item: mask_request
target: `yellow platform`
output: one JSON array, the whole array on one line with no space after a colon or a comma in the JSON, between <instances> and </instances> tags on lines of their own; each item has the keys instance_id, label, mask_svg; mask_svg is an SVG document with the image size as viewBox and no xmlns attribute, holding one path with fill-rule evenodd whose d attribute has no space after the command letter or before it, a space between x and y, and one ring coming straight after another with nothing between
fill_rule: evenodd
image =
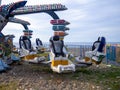
<instances>
[{"instance_id":1,"label":"yellow platform","mask_svg":"<svg viewBox=\"0 0 120 90\"><path fill-rule=\"evenodd\" d=\"M90 60L90 58L89 57L85 57L85 62L89 62Z\"/></svg>"},{"instance_id":2,"label":"yellow platform","mask_svg":"<svg viewBox=\"0 0 120 90\"><path fill-rule=\"evenodd\" d=\"M22 59L27 60L33 59L38 56L36 54L32 54L32 55L23 56L25 57Z\"/></svg>"},{"instance_id":3,"label":"yellow platform","mask_svg":"<svg viewBox=\"0 0 120 90\"><path fill-rule=\"evenodd\" d=\"M64 65L68 65L68 60L52 60L52 66Z\"/></svg>"},{"instance_id":4,"label":"yellow platform","mask_svg":"<svg viewBox=\"0 0 120 90\"><path fill-rule=\"evenodd\" d=\"M31 60L35 58L36 57L42 57L43 56L48 57L48 54L50 53L46 52L45 53L37 54L33 54L27 55L23 57L20 58L23 60Z\"/></svg>"}]
</instances>

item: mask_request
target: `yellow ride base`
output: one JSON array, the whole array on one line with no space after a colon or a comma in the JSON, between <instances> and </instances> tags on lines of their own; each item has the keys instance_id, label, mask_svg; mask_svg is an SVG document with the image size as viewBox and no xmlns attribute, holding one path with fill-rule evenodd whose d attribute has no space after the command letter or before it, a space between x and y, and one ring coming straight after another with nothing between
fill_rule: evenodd
<instances>
[{"instance_id":1,"label":"yellow ride base","mask_svg":"<svg viewBox=\"0 0 120 90\"><path fill-rule=\"evenodd\" d=\"M89 57L85 57L85 62L89 62L90 60L90 58Z\"/></svg>"},{"instance_id":2,"label":"yellow ride base","mask_svg":"<svg viewBox=\"0 0 120 90\"><path fill-rule=\"evenodd\" d=\"M45 56L43 57L48 57L48 54L50 53L43 53L39 54L33 54L27 55L23 57L20 58L23 60L32 60L36 57L40 57Z\"/></svg>"},{"instance_id":3,"label":"yellow ride base","mask_svg":"<svg viewBox=\"0 0 120 90\"><path fill-rule=\"evenodd\" d=\"M33 59L38 56L36 55L38 54L31 54L33 55L28 55L23 57L23 60L28 60Z\"/></svg>"},{"instance_id":4,"label":"yellow ride base","mask_svg":"<svg viewBox=\"0 0 120 90\"><path fill-rule=\"evenodd\" d=\"M92 63L97 65L101 63L103 61L101 60L102 61L97 61L93 59L88 58L90 57L85 57L85 62L92 62Z\"/></svg>"},{"instance_id":5,"label":"yellow ride base","mask_svg":"<svg viewBox=\"0 0 120 90\"><path fill-rule=\"evenodd\" d=\"M39 57L44 56L47 57L49 54L49 52L43 52L45 53L37 54L35 54Z\"/></svg>"},{"instance_id":6,"label":"yellow ride base","mask_svg":"<svg viewBox=\"0 0 120 90\"><path fill-rule=\"evenodd\" d=\"M52 66L64 65L68 65L68 60L52 60Z\"/></svg>"}]
</instances>

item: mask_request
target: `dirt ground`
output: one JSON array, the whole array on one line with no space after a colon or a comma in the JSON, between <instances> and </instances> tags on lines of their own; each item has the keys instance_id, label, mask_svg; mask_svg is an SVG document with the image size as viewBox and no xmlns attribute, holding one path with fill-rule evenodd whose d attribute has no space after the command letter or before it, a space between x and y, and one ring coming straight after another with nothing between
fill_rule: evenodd
<instances>
[{"instance_id":1,"label":"dirt ground","mask_svg":"<svg viewBox=\"0 0 120 90\"><path fill-rule=\"evenodd\" d=\"M98 77L95 76L95 79L93 75L98 75L97 74L96 67L97 66L92 66L86 69L87 68L83 69L79 68L78 69L76 72L59 74L52 71L49 67L49 66L40 65L36 65L24 63L25 64L19 65L12 65L11 67L12 69L6 72L0 73L0 90L112 90L111 87L102 87L104 86L101 81L101 83L96 83L97 81L95 81L97 77L97 80L99 80ZM107 70L106 66L102 66L102 64L97 70L103 70L105 73L105 69ZM92 75L92 73L93 73L95 74Z\"/></svg>"}]
</instances>

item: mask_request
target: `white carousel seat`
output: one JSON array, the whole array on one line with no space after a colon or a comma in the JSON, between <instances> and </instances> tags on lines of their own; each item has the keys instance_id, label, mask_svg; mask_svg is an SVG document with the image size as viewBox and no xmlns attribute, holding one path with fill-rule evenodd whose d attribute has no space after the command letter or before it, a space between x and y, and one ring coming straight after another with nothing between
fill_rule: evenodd
<instances>
[{"instance_id":1,"label":"white carousel seat","mask_svg":"<svg viewBox=\"0 0 120 90\"><path fill-rule=\"evenodd\" d=\"M104 50L106 42L104 37L99 37L97 41L94 42L92 47L92 51L89 51L85 52L85 61L90 61L91 63L91 59L93 63L94 61L97 65L97 62L99 65L105 56Z\"/></svg>"},{"instance_id":2,"label":"white carousel seat","mask_svg":"<svg viewBox=\"0 0 120 90\"><path fill-rule=\"evenodd\" d=\"M25 56L31 54L36 54L35 50L34 52L31 44L31 40L26 36L21 36L19 40L20 49L19 52L20 50L20 55L23 56Z\"/></svg>"},{"instance_id":3,"label":"white carousel seat","mask_svg":"<svg viewBox=\"0 0 120 90\"><path fill-rule=\"evenodd\" d=\"M36 38L36 48L38 52L45 52L45 47L43 45L42 41L38 38Z\"/></svg>"},{"instance_id":4,"label":"white carousel seat","mask_svg":"<svg viewBox=\"0 0 120 90\"><path fill-rule=\"evenodd\" d=\"M50 46L51 50L50 57L51 62L51 66L52 70L59 73L71 71L75 71L75 65L70 62L66 56L63 50L64 42L58 38L60 37L58 36L54 36L53 39L50 39L51 46L50 44L51 48Z\"/></svg>"}]
</instances>

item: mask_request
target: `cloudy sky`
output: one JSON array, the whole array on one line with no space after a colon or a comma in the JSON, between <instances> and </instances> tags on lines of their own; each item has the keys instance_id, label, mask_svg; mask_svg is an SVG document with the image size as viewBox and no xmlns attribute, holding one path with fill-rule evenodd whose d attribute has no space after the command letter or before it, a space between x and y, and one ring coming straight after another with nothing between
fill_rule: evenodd
<instances>
[{"instance_id":1,"label":"cloudy sky","mask_svg":"<svg viewBox=\"0 0 120 90\"><path fill-rule=\"evenodd\" d=\"M70 22L71 24L67 26L71 29L68 31L69 35L65 37L65 41L68 42L92 42L96 40L99 36L103 36L106 37L107 42L120 42L120 0L27 0L27 5L49 4L56 3L60 3L65 5L68 9L68 10L57 12L56 12L61 19L64 19ZM49 21L53 19L48 15L44 13L37 13L39 14L34 14L15 16L15 17L29 21L31 24L29 27L29 29L33 30L32 42L36 40L34 39L39 37L43 42L48 42L50 37L51 36L53 35L52 26ZM19 37L24 33L22 32L24 29L22 26L22 25L12 23L8 23L7 25L2 32L5 34L13 34L16 36L14 40L16 42L18 42ZM3 0L2 3L2 4L6 4L15 1L19 1L17 0Z\"/></svg>"}]
</instances>

